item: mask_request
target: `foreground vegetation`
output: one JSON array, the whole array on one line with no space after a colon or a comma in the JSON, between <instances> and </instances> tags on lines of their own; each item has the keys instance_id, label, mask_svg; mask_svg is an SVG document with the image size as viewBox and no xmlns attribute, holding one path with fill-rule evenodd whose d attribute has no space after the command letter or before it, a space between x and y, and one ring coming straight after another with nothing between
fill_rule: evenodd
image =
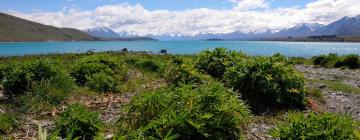
<instances>
[{"instance_id":1,"label":"foreground vegetation","mask_svg":"<svg viewBox=\"0 0 360 140\"><path fill-rule=\"evenodd\" d=\"M113 53L47 55L0 58L0 90L3 95L0 101L0 134L6 137L16 137L12 134L23 129L24 123L32 119L37 120L45 119L55 123L45 129L31 126L39 131L33 137L41 138L92 139L103 139L107 138L118 139L244 139L248 132L248 125L252 117L259 115L275 115L279 112L297 111L287 117L269 132L274 138L287 139L359 139L359 123L346 116L316 111L309 113L303 111L312 106L310 99L321 99L321 93L306 89L304 76L294 69L293 63L299 59L289 59L279 54L268 57L260 56L254 57L220 48L210 51L205 51L195 55L155 55L131 53ZM354 56L346 56L336 59L342 62L341 66L353 68ZM105 107L100 106L104 96L108 96ZM112 104L117 104L119 108L111 109ZM118 112L108 119L111 112Z\"/></svg>"}]
</instances>

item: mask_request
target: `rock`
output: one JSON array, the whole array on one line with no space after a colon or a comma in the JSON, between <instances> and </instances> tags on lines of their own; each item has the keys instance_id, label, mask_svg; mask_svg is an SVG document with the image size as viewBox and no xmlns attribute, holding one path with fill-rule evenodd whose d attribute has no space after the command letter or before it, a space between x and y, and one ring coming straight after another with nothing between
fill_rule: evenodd
<instances>
[{"instance_id":1,"label":"rock","mask_svg":"<svg viewBox=\"0 0 360 140\"><path fill-rule=\"evenodd\" d=\"M162 54L166 54L167 52L167 50L163 49L159 52Z\"/></svg>"},{"instance_id":2,"label":"rock","mask_svg":"<svg viewBox=\"0 0 360 140\"><path fill-rule=\"evenodd\" d=\"M120 51L123 52L128 52L128 49L126 48L124 48Z\"/></svg>"}]
</instances>

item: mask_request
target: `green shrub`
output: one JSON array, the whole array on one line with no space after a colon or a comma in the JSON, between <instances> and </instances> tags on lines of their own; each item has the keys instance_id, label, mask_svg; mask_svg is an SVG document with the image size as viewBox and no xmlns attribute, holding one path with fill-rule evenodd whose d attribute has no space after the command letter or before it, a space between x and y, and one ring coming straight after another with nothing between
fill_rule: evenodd
<instances>
[{"instance_id":1,"label":"green shrub","mask_svg":"<svg viewBox=\"0 0 360 140\"><path fill-rule=\"evenodd\" d=\"M102 93L110 91L117 91L117 87L118 83L116 79L109 75L103 72L98 73L94 74L93 74L86 78L89 80L87 81L86 86L98 92L102 92Z\"/></svg>"},{"instance_id":2,"label":"green shrub","mask_svg":"<svg viewBox=\"0 0 360 140\"><path fill-rule=\"evenodd\" d=\"M5 73L4 88L5 94L9 96L15 96L22 95L33 90L33 86L40 83L45 82L43 81L49 82L52 88L59 90L64 93L70 92L74 86L74 82L72 78L71 78L60 64L56 62L48 60L38 60L38 61L22 64L24 65L14 66L10 67L8 71Z\"/></svg>"},{"instance_id":3,"label":"green shrub","mask_svg":"<svg viewBox=\"0 0 360 140\"><path fill-rule=\"evenodd\" d=\"M101 92L114 92L118 91L118 87L121 83L121 82L125 80L127 72L123 62L121 60L115 59L111 59L110 57L103 55L96 55L88 57L87 57L77 62L71 72L71 75L76 79L76 83L81 86L88 86L90 89Z\"/></svg>"},{"instance_id":4,"label":"green shrub","mask_svg":"<svg viewBox=\"0 0 360 140\"><path fill-rule=\"evenodd\" d=\"M159 63L153 60L143 59L145 60L141 60L137 62L135 63L137 64L135 64L137 68L141 68L140 69L152 72L159 72L161 68L161 67Z\"/></svg>"},{"instance_id":5,"label":"green shrub","mask_svg":"<svg viewBox=\"0 0 360 140\"><path fill-rule=\"evenodd\" d=\"M350 117L346 116L342 116L334 114L328 113L322 114L316 115L318 114L311 113L307 115L299 113L294 113L289 115L288 119L284 122L281 123L275 128L270 131L272 136L279 139L286 140L290 139L293 140L345 140L356 139L355 132L359 124L356 124Z\"/></svg>"},{"instance_id":6,"label":"green shrub","mask_svg":"<svg viewBox=\"0 0 360 140\"><path fill-rule=\"evenodd\" d=\"M257 57L252 59L244 59L238 62L234 67L230 67L227 71L224 77L224 81L226 81L227 85L242 93L243 98L247 100L250 105L255 112L276 107L304 107L305 102L304 79L302 75L295 70L287 61L279 61L278 58L270 57Z\"/></svg>"},{"instance_id":7,"label":"green shrub","mask_svg":"<svg viewBox=\"0 0 360 140\"><path fill-rule=\"evenodd\" d=\"M184 62L184 64L169 66L166 72L165 76L168 81L174 85L179 86L177 85L186 84L193 84L197 85L200 84L205 83L211 80L211 78L210 77L200 73L201 72L198 72L196 68L195 69L192 65L186 64Z\"/></svg>"},{"instance_id":8,"label":"green shrub","mask_svg":"<svg viewBox=\"0 0 360 140\"><path fill-rule=\"evenodd\" d=\"M349 54L351 55L346 55L342 57L342 59L336 62L335 67L346 67L352 69L356 69L360 68L360 59L359 55L355 54Z\"/></svg>"},{"instance_id":9,"label":"green shrub","mask_svg":"<svg viewBox=\"0 0 360 140\"><path fill-rule=\"evenodd\" d=\"M99 116L97 113L88 111L83 105L77 104L72 104L74 105L69 105L56 119L55 124L55 128L52 134L54 136L58 136L62 138L73 139L93 139L104 127L104 125Z\"/></svg>"},{"instance_id":10,"label":"green shrub","mask_svg":"<svg viewBox=\"0 0 360 140\"><path fill-rule=\"evenodd\" d=\"M232 65L237 59L238 55L236 52L230 51L225 48L216 48L216 49L212 51L210 50L204 51L200 53L196 56L195 64L197 69L201 70L205 72L215 78L222 78L223 74L224 74L227 67Z\"/></svg>"},{"instance_id":11,"label":"green shrub","mask_svg":"<svg viewBox=\"0 0 360 140\"><path fill-rule=\"evenodd\" d=\"M133 98L130 104L126 106L124 111L125 113L119 120L119 130L117 137L126 137L134 139L163 138L167 136L170 136L181 139L215 139L219 138L228 139L238 139L242 133L238 127L247 117L249 113L247 107L231 90L224 88L222 84L214 83L210 83L212 84L204 85L194 89L192 85L187 85L173 89L167 88L148 93L144 93L139 96Z\"/></svg>"},{"instance_id":12,"label":"green shrub","mask_svg":"<svg viewBox=\"0 0 360 140\"><path fill-rule=\"evenodd\" d=\"M330 54L328 55L324 55L316 56L311 59L313 59L313 63L314 65L318 65L320 66L329 68L330 67L334 67L335 63L339 60L339 56L338 58L337 54Z\"/></svg>"},{"instance_id":13,"label":"green shrub","mask_svg":"<svg viewBox=\"0 0 360 140\"><path fill-rule=\"evenodd\" d=\"M19 118L14 115L9 113L0 113L0 135L4 134L8 134L12 132L14 130L18 128L19 124L18 119Z\"/></svg>"}]
</instances>

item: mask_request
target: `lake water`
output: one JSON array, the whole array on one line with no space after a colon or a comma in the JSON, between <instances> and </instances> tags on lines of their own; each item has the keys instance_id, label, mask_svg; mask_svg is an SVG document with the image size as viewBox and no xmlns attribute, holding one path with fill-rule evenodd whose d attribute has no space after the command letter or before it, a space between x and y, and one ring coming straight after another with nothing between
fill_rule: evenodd
<instances>
[{"instance_id":1,"label":"lake water","mask_svg":"<svg viewBox=\"0 0 360 140\"><path fill-rule=\"evenodd\" d=\"M173 54L192 54L197 53L203 50L219 47L223 47L253 55L270 55L276 53L280 53L289 56L309 57L316 55L332 53L336 53L340 55L353 53L360 54L360 43L333 43L311 42L283 42L261 41L159 41L155 42L145 41L139 41L135 42L127 41L122 42L116 41L101 41L97 42L87 41L82 42L29 42L7 43L0 43L0 56L18 56L34 54L61 53L78 53L85 52L89 50L94 50L95 52L110 51L118 51L124 48L134 51L146 51L159 52L162 48Z\"/></svg>"}]
</instances>

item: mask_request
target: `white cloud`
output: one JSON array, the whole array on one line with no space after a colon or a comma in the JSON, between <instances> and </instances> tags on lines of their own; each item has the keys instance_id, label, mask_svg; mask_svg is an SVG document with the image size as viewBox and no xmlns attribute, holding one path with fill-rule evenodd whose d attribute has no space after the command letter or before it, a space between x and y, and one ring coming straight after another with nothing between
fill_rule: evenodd
<instances>
[{"instance_id":1,"label":"white cloud","mask_svg":"<svg viewBox=\"0 0 360 140\"><path fill-rule=\"evenodd\" d=\"M236 10L244 11L248 10L260 8L269 8L269 4L265 1L267 0L231 0L229 1L236 4L236 7L233 8Z\"/></svg>"},{"instance_id":2,"label":"white cloud","mask_svg":"<svg viewBox=\"0 0 360 140\"><path fill-rule=\"evenodd\" d=\"M228 33L236 31L247 32L261 32L269 30L276 31L300 23L308 22L311 23L317 22L325 24L336 20L344 16L354 16L360 14L360 3L356 0L320 0L307 4L304 8L294 7L271 9L265 0L251 0L255 4L249 4L249 0L231 0L236 3L234 9L226 10L220 10L204 8L177 11L159 10L148 10L139 4L135 5L123 4L101 6L93 10L82 10L72 7L56 12L44 12L22 13L14 11L8 11L10 14L41 23L61 27L68 27L82 29L101 26L106 26L111 28L118 32L126 32L141 35L156 35L171 34L176 35L180 34L185 35L193 35L205 33ZM253 10L259 8L263 10Z\"/></svg>"}]
</instances>

